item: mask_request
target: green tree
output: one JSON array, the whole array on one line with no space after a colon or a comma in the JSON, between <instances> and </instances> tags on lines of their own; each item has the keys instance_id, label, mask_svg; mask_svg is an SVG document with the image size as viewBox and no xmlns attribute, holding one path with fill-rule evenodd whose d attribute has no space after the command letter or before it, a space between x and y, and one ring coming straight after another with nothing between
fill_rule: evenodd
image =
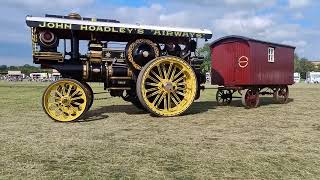
<instances>
[{"instance_id":1,"label":"green tree","mask_svg":"<svg viewBox=\"0 0 320 180\"><path fill-rule=\"evenodd\" d=\"M201 68L204 73L209 72L210 72L211 66L211 53L210 46L207 42L202 48L200 48L198 52L200 53L200 55L204 57L204 61L202 65L201 64Z\"/></svg>"},{"instance_id":2,"label":"green tree","mask_svg":"<svg viewBox=\"0 0 320 180\"><path fill-rule=\"evenodd\" d=\"M5 65L1 65L0 67L0 71L4 71L7 70L7 66Z\"/></svg>"},{"instance_id":3,"label":"green tree","mask_svg":"<svg viewBox=\"0 0 320 180\"><path fill-rule=\"evenodd\" d=\"M304 79L306 78L306 73L311 71L315 71L316 69L314 65L314 64L307 60L309 59L305 58L298 58L300 57L296 54L295 53L294 62L294 68L295 72L299 72L301 74L301 78Z\"/></svg>"}]
</instances>

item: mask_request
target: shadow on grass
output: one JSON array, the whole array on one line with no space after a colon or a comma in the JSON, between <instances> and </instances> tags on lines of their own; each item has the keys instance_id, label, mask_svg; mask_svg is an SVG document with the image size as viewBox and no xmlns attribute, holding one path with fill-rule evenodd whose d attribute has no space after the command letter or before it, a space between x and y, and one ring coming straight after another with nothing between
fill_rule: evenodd
<instances>
[{"instance_id":1,"label":"shadow on grass","mask_svg":"<svg viewBox=\"0 0 320 180\"><path fill-rule=\"evenodd\" d=\"M260 106L266 106L276 104L280 104L282 103L278 103L274 102L273 98L271 97L260 97L259 107ZM231 104L228 106L237 107L244 107L242 103L241 98L236 98L238 99L233 99ZM289 103L294 102L294 99L290 98L288 98L288 100L286 104Z\"/></svg>"},{"instance_id":2,"label":"shadow on grass","mask_svg":"<svg viewBox=\"0 0 320 180\"><path fill-rule=\"evenodd\" d=\"M200 101L198 102L194 102L188 111L184 114L182 115L187 115L198 114L206 112L210 109L215 109L217 105L215 101Z\"/></svg>"},{"instance_id":3,"label":"shadow on grass","mask_svg":"<svg viewBox=\"0 0 320 180\"><path fill-rule=\"evenodd\" d=\"M137 108L133 105L110 105L106 106L102 106L92 110L90 110L84 115L85 116L76 122L86 122L102 120L106 119L110 116L104 114L111 113L123 113L123 112L127 114L146 114L147 112Z\"/></svg>"},{"instance_id":4,"label":"shadow on grass","mask_svg":"<svg viewBox=\"0 0 320 180\"><path fill-rule=\"evenodd\" d=\"M110 116L104 114L109 113L124 113L134 115L141 114L145 114L150 113L145 110L140 109L136 107L133 105L110 105L108 106L104 106L88 111L82 119L77 121L78 122L86 122L102 120L106 119ZM210 109L214 109L218 106L217 105L216 101L200 101L198 102L194 102L188 111L181 116L184 116L203 113L204 113L210 110ZM272 97L263 97L261 98L260 99L260 105L258 106L266 106L274 104L278 104L274 102ZM237 99L232 101L232 103L228 106L237 107L244 107L242 104L241 99ZM290 103L294 101L294 99L289 98L287 103Z\"/></svg>"},{"instance_id":5,"label":"shadow on grass","mask_svg":"<svg viewBox=\"0 0 320 180\"><path fill-rule=\"evenodd\" d=\"M86 122L102 120L106 119L110 116L104 114L113 113L124 113L134 115L142 114L146 114L150 113L146 110L143 110L138 108L133 105L111 105L107 106L102 106L96 109L90 110L84 115L85 116L76 122ZM194 102L193 104L188 111L184 114L182 115L189 115L207 112L210 109L215 109L216 103L213 101L204 101L200 102Z\"/></svg>"}]
</instances>

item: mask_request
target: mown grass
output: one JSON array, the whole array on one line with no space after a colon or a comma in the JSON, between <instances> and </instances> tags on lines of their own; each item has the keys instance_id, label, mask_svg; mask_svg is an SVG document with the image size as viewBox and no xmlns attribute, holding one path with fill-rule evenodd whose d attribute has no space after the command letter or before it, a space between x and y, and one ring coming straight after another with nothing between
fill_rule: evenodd
<instances>
[{"instance_id":1,"label":"mown grass","mask_svg":"<svg viewBox=\"0 0 320 180\"><path fill-rule=\"evenodd\" d=\"M300 84L292 86L290 90L291 102L285 105L273 104L270 97L263 98L259 108L250 110L243 108L239 99L234 100L231 106L225 107L217 107L215 100L215 90L205 90L200 98L184 116L169 118L156 118L117 98L95 101L92 109L82 122L70 123L58 123L49 119L42 110L41 101L42 92L48 84L44 83L16 83L0 82L0 179L18 178L23 179L93 179L97 178L110 179L210 179L214 178L221 179L316 179L320 177L320 118L319 114L320 104L320 86ZM102 92L102 87L95 83L94 90ZM97 98L106 97L100 94Z\"/></svg>"}]
</instances>

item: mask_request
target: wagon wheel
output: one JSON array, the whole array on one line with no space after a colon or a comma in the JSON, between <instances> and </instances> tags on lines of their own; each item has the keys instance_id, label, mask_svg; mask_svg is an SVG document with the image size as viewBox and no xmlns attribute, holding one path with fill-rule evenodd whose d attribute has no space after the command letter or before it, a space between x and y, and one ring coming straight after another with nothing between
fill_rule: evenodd
<instances>
[{"instance_id":1,"label":"wagon wheel","mask_svg":"<svg viewBox=\"0 0 320 180\"><path fill-rule=\"evenodd\" d=\"M171 56L164 56L155 59L146 64L141 71L138 77L137 84L137 94L140 101L144 107L152 113L158 116L174 116L179 115L186 111L190 106L193 102L195 98L197 89L197 83L196 76L191 66L181 59L177 57Z\"/></svg>"},{"instance_id":2,"label":"wagon wheel","mask_svg":"<svg viewBox=\"0 0 320 180\"><path fill-rule=\"evenodd\" d=\"M88 104L87 111L91 108L93 103L94 97L94 93L90 85L86 82L81 82L85 87L87 92L86 92L88 95Z\"/></svg>"},{"instance_id":3,"label":"wagon wheel","mask_svg":"<svg viewBox=\"0 0 320 180\"><path fill-rule=\"evenodd\" d=\"M256 108L258 106L259 102L259 90L255 89L244 89L246 90L242 91L242 104L247 108Z\"/></svg>"},{"instance_id":4,"label":"wagon wheel","mask_svg":"<svg viewBox=\"0 0 320 180\"><path fill-rule=\"evenodd\" d=\"M224 105L229 105L232 101L232 96L233 92L232 94L231 90L223 89L219 89L216 94L216 100L218 104L219 105L226 106Z\"/></svg>"},{"instance_id":5,"label":"wagon wheel","mask_svg":"<svg viewBox=\"0 0 320 180\"><path fill-rule=\"evenodd\" d=\"M273 94L273 98L275 102L280 103L282 104L287 103L289 94L289 91L288 86L281 86L281 87L276 89Z\"/></svg>"},{"instance_id":6,"label":"wagon wheel","mask_svg":"<svg viewBox=\"0 0 320 180\"><path fill-rule=\"evenodd\" d=\"M47 115L54 120L62 122L68 122L73 121L80 118L87 110L89 106L89 96L86 87L78 81L71 79L62 79L57 81L50 84L43 94L42 103L43 108Z\"/></svg>"}]
</instances>

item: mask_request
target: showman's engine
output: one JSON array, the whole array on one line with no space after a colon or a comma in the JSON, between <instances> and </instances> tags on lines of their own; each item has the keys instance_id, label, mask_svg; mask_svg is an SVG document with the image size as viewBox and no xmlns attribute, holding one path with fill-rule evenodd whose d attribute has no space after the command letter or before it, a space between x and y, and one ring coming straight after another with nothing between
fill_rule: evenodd
<instances>
[{"instance_id":1,"label":"showman's engine","mask_svg":"<svg viewBox=\"0 0 320 180\"><path fill-rule=\"evenodd\" d=\"M89 93L88 98L82 101L90 101L89 105L84 106L87 112L93 102L93 91L86 82L103 82L105 89L109 90L111 96L119 96L140 108L148 110L156 115L165 116L177 115L184 112L190 105L193 100L198 98L200 94L201 84L205 82L205 78L200 69L202 59L196 56L197 38L210 39L212 35L209 30L174 28L151 26L145 26L134 24L122 24L118 21L106 19L82 18L79 14L72 13L67 16L47 15L43 17L27 17L27 25L31 27L34 63L41 64L41 68L50 68L58 70L65 80L57 86L57 91L68 88L73 92L74 83L78 85L80 90L83 84L85 93ZM70 120L78 119L80 116L65 113L64 107L74 107L64 91L57 94L60 99L58 109L63 113L66 117L51 114L50 103L44 102L44 106L48 115L55 120L68 119L67 117L72 116ZM123 49L115 48L115 43L122 44ZM87 52L79 54L84 51L83 43L87 43ZM153 108L149 101L153 101L159 107ZM143 83L143 87L139 87L136 83ZM159 60L159 64L151 64L157 60ZM155 94L148 94L154 90ZM193 89L188 94L189 88ZM45 102L51 99L44 99ZM171 106L170 112L167 110ZM77 106L80 110L81 105ZM151 73L145 75L142 73Z\"/></svg>"}]
</instances>

